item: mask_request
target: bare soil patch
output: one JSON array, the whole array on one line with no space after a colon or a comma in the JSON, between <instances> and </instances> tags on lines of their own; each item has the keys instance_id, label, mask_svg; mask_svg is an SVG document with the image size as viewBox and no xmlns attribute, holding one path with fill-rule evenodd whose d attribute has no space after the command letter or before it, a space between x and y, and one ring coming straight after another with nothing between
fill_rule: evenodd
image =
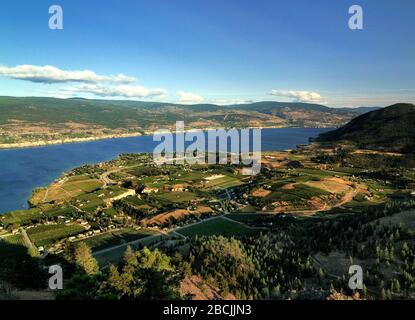
<instances>
[{"instance_id":1,"label":"bare soil patch","mask_svg":"<svg viewBox=\"0 0 415 320\"><path fill-rule=\"evenodd\" d=\"M271 192L271 191L263 189L264 188L260 188L252 192L252 195L256 197L264 197L268 196Z\"/></svg>"},{"instance_id":2,"label":"bare soil patch","mask_svg":"<svg viewBox=\"0 0 415 320\"><path fill-rule=\"evenodd\" d=\"M228 294L226 297L222 297L219 292L219 289L212 286L208 284L199 277L194 275L185 278L181 283L180 288L181 292L183 296L190 295L193 300L237 300L232 294Z\"/></svg>"},{"instance_id":3,"label":"bare soil patch","mask_svg":"<svg viewBox=\"0 0 415 320\"><path fill-rule=\"evenodd\" d=\"M183 209L178 209L176 210L159 214L149 219L142 220L149 226L156 225L162 225L174 219L176 221L181 219L185 216L191 215L196 213Z\"/></svg>"}]
</instances>

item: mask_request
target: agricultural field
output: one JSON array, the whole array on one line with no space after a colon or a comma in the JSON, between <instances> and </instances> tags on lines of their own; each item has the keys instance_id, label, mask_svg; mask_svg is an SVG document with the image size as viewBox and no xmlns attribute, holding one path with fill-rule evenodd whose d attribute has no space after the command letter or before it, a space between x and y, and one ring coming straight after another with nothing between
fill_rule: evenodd
<instances>
[{"instance_id":1,"label":"agricultural field","mask_svg":"<svg viewBox=\"0 0 415 320\"><path fill-rule=\"evenodd\" d=\"M299 168L286 170L280 169L280 179L272 179L264 184L266 188L262 186L253 189L250 194L253 200L250 204L257 208L255 212L265 207L265 211L298 213L307 215L316 213L319 211L326 211L337 206L341 206L353 201L354 198L364 198L369 195L368 186L360 181L350 181L351 177L336 171L314 169L314 168ZM246 213L250 210L244 210Z\"/></svg>"},{"instance_id":2,"label":"agricultural field","mask_svg":"<svg viewBox=\"0 0 415 320\"><path fill-rule=\"evenodd\" d=\"M281 188L277 188L268 195L262 198L261 199L262 204L266 206L274 206L277 212L280 212L286 210L290 211L293 210L302 210L313 209L317 204L323 196L329 197L330 193L322 189L321 189L303 184L293 184Z\"/></svg>"},{"instance_id":3,"label":"agricultural field","mask_svg":"<svg viewBox=\"0 0 415 320\"><path fill-rule=\"evenodd\" d=\"M263 219L264 217L268 217L273 216L272 214L262 213L237 213L233 214L230 214L226 215L226 217L232 220L243 223L250 224L248 223L253 223L256 221Z\"/></svg>"},{"instance_id":4,"label":"agricultural field","mask_svg":"<svg viewBox=\"0 0 415 320\"><path fill-rule=\"evenodd\" d=\"M36 220L42 217L43 214L42 214L41 210L37 208L32 208L34 209L24 210L19 210L8 213L0 216L0 220L3 224L4 225L9 225L20 226L28 224L33 220Z\"/></svg>"},{"instance_id":5,"label":"agricultural field","mask_svg":"<svg viewBox=\"0 0 415 320\"><path fill-rule=\"evenodd\" d=\"M78 240L85 243L94 251L98 251L112 246L116 246L125 243L145 238L152 235L157 234L154 231L147 229L136 230L132 229L123 229L119 230L108 232L95 236L89 238L84 240Z\"/></svg>"},{"instance_id":6,"label":"agricultural field","mask_svg":"<svg viewBox=\"0 0 415 320\"><path fill-rule=\"evenodd\" d=\"M177 232L188 237L193 237L197 235L218 235L231 236L248 234L254 231L246 226L240 223L236 222L220 217L219 217L190 226L179 229Z\"/></svg>"},{"instance_id":7,"label":"agricultural field","mask_svg":"<svg viewBox=\"0 0 415 320\"><path fill-rule=\"evenodd\" d=\"M109 248L101 252L94 253L94 257L96 258L101 268L107 267L111 264L117 264L122 258L128 246L130 246L134 249L136 249L140 246L146 246L150 247L152 245L160 242L166 240L170 239L170 235L156 234L155 235L142 238L137 240L137 243L133 244L134 245L128 244L122 245L113 249Z\"/></svg>"},{"instance_id":8,"label":"agricultural field","mask_svg":"<svg viewBox=\"0 0 415 320\"><path fill-rule=\"evenodd\" d=\"M55 201L63 201L80 195L85 193L89 193L99 189L103 184L100 180L92 178L90 175L79 175L62 179L46 188L41 188L35 191L30 200L31 205L37 205L43 203L49 203Z\"/></svg>"},{"instance_id":9,"label":"agricultural field","mask_svg":"<svg viewBox=\"0 0 415 320\"><path fill-rule=\"evenodd\" d=\"M95 166L86 166L75 169L60 180L48 187L35 192L35 197L43 192L42 201L32 209L10 213L0 218L1 224L16 227L45 223L32 228L27 228L28 235L34 244L49 248L58 241L79 234L85 230L79 223L87 221L93 229L107 230L107 232L81 240L89 245L96 252L136 240L144 243L155 239L154 232L147 230L133 230L141 226L156 226L168 232L174 230L185 236L206 235L222 235L229 236L249 234L256 231L249 225L255 226L258 218L271 214L281 213L298 217L325 216L330 218L339 215L365 211L368 207L384 201L396 193L396 188L374 179L364 179L357 175L355 168L319 166L311 161L311 154L286 152L268 152L264 162L264 172L256 177L240 176L238 167L226 166L174 166L164 165L160 167L149 165L151 159L134 155L123 155L118 159ZM209 216L226 215L197 223L204 213ZM55 224L64 221L76 219L78 224ZM244 212L247 214L227 214L227 212Z\"/></svg>"},{"instance_id":10,"label":"agricultural field","mask_svg":"<svg viewBox=\"0 0 415 320\"><path fill-rule=\"evenodd\" d=\"M141 211L148 212L154 208L154 207L147 202L135 196L130 196L123 199L122 198L122 203L124 203L132 207L137 210Z\"/></svg>"},{"instance_id":11,"label":"agricultural field","mask_svg":"<svg viewBox=\"0 0 415 320\"><path fill-rule=\"evenodd\" d=\"M1 246L2 242L10 244L17 245L25 246L25 244L23 238L21 234L17 234L15 235L11 235L3 237L0 238L0 244Z\"/></svg>"},{"instance_id":12,"label":"agricultural field","mask_svg":"<svg viewBox=\"0 0 415 320\"><path fill-rule=\"evenodd\" d=\"M240 185L244 183L238 178L233 176L226 175L224 176L216 179L208 180L205 184L204 189L225 189L235 187Z\"/></svg>"},{"instance_id":13,"label":"agricultural field","mask_svg":"<svg viewBox=\"0 0 415 320\"><path fill-rule=\"evenodd\" d=\"M97 208L100 207L104 207L105 203L101 197L96 193L89 193L91 194L86 194L79 196L73 201L73 205L79 209L89 213L94 213Z\"/></svg>"},{"instance_id":14,"label":"agricultural field","mask_svg":"<svg viewBox=\"0 0 415 320\"><path fill-rule=\"evenodd\" d=\"M319 179L331 177L335 175L341 176L345 176L349 175L348 173L344 172L328 170L319 169L315 168L302 168L300 169L295 169L295 173L296 172L307 177L308 181L311 178L317 178Z\"/></svg>"},{"instance_id":15,"label":"agricultural field","mask_svg":"<svg viewBox=\"0 0 415 320\"><path fill-rule=\"evenodd\" d=\"M193 172L177 173L171 176L174 180L174 183L193 183L191 184L197 183L203 181L206 176L206 174L202 172L198 172L197 171Z\"/></svg>"},{"instance_id":16,"label":"agricultural field","mask_svg":"<svg viewBox=\"0 0 415 320\"><path fill-rule=\"evenodd\" d=\"M27 228L27 233L32 242L37 246L48 246L52 245L55 241L72 236L74 236L85 231L84 227L78 224L55 224L53 225L41 225L28 229Z\"/></svg>"},{"instance_id":17,"label":"agricultural field","mask_svg":"<svg viewBox=\"0 0 415 320\"><path fill-rule=\"evenodd\" d=\"M309 200L314 197L318 197L331 194L331 193L320 188L315 187L304 184L295 184L291 186L286 188L281 188L274 191L268 196L265 197L266 200L270 200L275 201L275 199L285 200L294 199L294 200L299 199L304 199Z\"/></svg>"},{"instance_id":18,"label":"agricultural field","mask_svg":"<svg viewBox=\"0 0 415 320\"><path fill-rule=\"evenodd\" d=\"M174 191L171 192L159 193L154 196L154 197L162 202L183 203L195 200L198 198L194 193L190 192L182 192L178 191L172 192Z\"/></svg>"},{"instance_id":19,"label":"agricultural field","mask_svg":"<svg viewBox=\"0 0 415 320\"><path fill-rule=\"evenodd\" d=\"M62 205L62 206L44 211L44 216L48 217L49 218L53 218L62 216L65 217L72 217L77 211L76 209L70 206L64 205Z\"/></svg>"},{"instance_id":20,"label":"agricultural field","mask_svg":"<svg viewBox=\"0 0 415 320\"><path fill-rule=\"evenodd\" d=\"M121 195L128 190L121 188L117 186L112 186L105 189L100 189L96 191L89 193L83 194L74 198L71 202L74 206L80 210L90 213L94 213L98 207L106 208L106 200L115 198Z\"/></svg>"},{"instance_id":21,"label":"agricultural field","mask_svg":"<svg viewBox=\"0 0 415 320\"><path fill-rule=\"evenodd\" d=\"M182 220L186 217L193 215L200 215L196 212L191 212L185 209L177 209L175 210L158 214L150 218L143 219L143 223L148 226L163 226L167 224L171 221L175 221L176 222Z\"/></svg>"}]
</instances>

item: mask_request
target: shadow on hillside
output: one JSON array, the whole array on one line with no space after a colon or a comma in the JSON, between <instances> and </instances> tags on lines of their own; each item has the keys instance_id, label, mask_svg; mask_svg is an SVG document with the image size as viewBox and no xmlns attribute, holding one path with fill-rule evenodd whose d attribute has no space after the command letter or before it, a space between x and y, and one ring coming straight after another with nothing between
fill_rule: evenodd
<instances>
[{"instance_id":1,"label":"shadow on hillside","mask_svg":"<svg viewBox=\"0 0 415 320\"><path fill-rule=\"evenodd\" d=\"M33 290L44 289L47 283L47 271L43 268L39 258L34 258L30 256L26 247L16 244L12 244L2 240L0 240L0 298L9 296L13 290L25 290L29 289Z\"/></svg>"}]
</instances>

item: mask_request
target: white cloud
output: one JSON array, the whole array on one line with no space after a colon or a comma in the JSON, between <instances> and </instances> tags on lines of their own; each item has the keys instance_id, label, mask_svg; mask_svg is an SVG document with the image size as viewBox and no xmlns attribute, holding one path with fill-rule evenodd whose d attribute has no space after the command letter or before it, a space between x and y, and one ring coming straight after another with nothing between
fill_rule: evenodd
<instances>
[{"instance_id":1,"label":"white cloud","mask_svg":"<svg viewBox=\"0 0 415 320\"><path fill-rule=\"evenodd\" d=\"M199 95L194 93L185 92L179 91L181 92L177 92L177 94L179 97L179 102L185 104L195 104L200 103L204 101L204 99L203 97Z\"/></svg>"},{"instance_id":2,"label":"white cloud","mask_svg":"<svg viewBox=\"0 0 415 320\"><path fill-rule=\"evenodd\" d=\"M113 76L108 76L98 75L94 72L89 70L75 71L68 71L62 70L53 66L19 65L15 67L0 66L0 75L9 78L29 81L37 83L50 83L80 82L89 83L110 82L122 84L132 83L137 79L121 74Z\"/></svg>"},{"instance_id":3,"label":"white cloud","mask_svg":"<svg viewBox=\"0 0 415 320\"><path fill-rule=\"evenodd\" d=\"M279 97L292 98L292 99L297 102L320 103L324 102L322 97L319 93L315 92L305 91L300 91L278 90L272 90L269 94Z\"/></svg>"},{"instance_id":4,"label":"white cloud","mask_svg":"<svg viewBox=\"0 0 415 320\"><path fill-rule=\"evenodd\" d=\"M252 100L234 99L213 99L209 100L210 103L218 105L231 105L246 104L253 103L253 101Z\"/></svg>"},{"instance_id":5,"label":"white cloud","mask_svg":"<svg viewBox=\"0 0 415 320\"><path fill-rule=\"evenodd\" d=\"M140 85L109 85L86 84L82 85L74 86L62 89L63 92L68 92L73 94L80 93L87 93L96 95L102 97L112 97L135 98L149 98L158 97L162 99L166 97L168 93L167 90L159 88L148 89Z\"/></svg>"}]
</instances>

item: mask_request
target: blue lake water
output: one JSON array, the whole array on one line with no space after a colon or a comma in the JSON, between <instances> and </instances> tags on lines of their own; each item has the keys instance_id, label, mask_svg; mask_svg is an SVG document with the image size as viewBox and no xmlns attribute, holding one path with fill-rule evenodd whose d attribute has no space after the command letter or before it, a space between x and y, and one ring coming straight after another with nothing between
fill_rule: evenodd
<instances>
[{"instance_id":1,"label":"blue lake water","mask_svg":"<svg viewBox=\"0 0 415 320\"><path fill-rule=\"evenodd\" d=\"M0 213L27 208L27 200L35 187L46 186L62 175L66 171L84 164L89 164L106 161L116 158L121 153L128 153L151 152L159 142L153 142L153 136L136 137L102 140L82 143L78 143L21 149L0 150ZM262 129L262 151L282 150L293 148L298 144L306 144L309 138L331 129L299 128L280 128L278 129Z\"/></svg>"}]
</instances>

